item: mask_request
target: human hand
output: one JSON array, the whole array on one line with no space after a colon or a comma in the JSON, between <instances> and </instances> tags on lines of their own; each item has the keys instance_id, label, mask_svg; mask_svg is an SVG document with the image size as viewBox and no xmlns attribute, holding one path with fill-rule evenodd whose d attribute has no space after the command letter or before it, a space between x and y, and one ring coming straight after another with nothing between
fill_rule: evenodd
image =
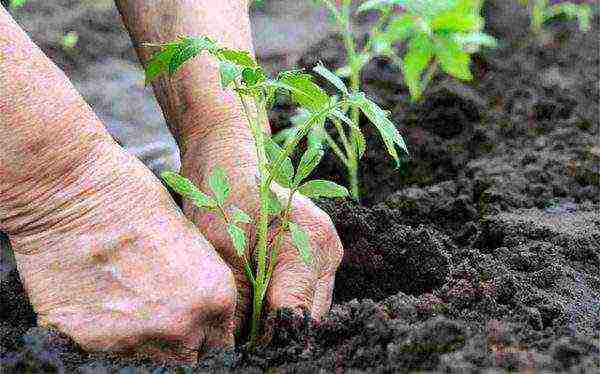
<instances>
[{"instance_id":1,"label":"human hand","mask_svg":"<svg viewBox=\"0 0 600 374\"><path fill-rule=\"evenodd\" d=\"M296 192L292 201L291 221L298 223L309 235L313 254L313 262L308 266L303 264L288 232L284 235L271 281L267 293L267 309L272 310L283 307L309 311L314 319L319 319L328 311L331 304L335 273L340 263L343 253L342 245L330 218L308 198ZM257 222L260 203L257 182L258 173L253 157L246 151L249 141L234 141L226 136L188 142L187 152L182 159L183 174L203 190L208 190L207 183L208 176L215 167L220 167L226 170L232 192L227 203L237 206L249 214ZM244 273L243 261L236 253L223 223L213 214L203 212L188 201L184 201L184 211L232 268L238 289L238 302L237 315L238 323L242 325L248 320L251 303L251 286ZM271 188L281 201L288 201L289 190L274 183ZM249 248L255 248L255 233L249 230L254 225L250 224L245 227L249 235ZM247 125L233 119L230 128ZM275 232L277 225L272 224L270 230L271 237ZM253 258L250 252L247 258Z\"/></svg>"}]
</instances>

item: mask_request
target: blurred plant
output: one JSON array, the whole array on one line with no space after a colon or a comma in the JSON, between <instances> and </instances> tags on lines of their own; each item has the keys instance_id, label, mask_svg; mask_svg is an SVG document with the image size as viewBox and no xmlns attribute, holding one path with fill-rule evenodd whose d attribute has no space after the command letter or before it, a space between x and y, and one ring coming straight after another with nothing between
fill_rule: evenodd
<instances>
[{"instance_id":1,"label":"blurred plant","mask_svg":"<svg viewBox=\"0 0 600 374\"><path fill-rule=\"evenodd\" d=\"M367 41L362 49L358 50L356 36L352 29L353 23L351 17L351 0L341 0L340 7L329 0L313 0L327 9L342 33L347 57L346 65L336 70L337 76L350 79L350 93L358 92L360 88L360 79L361 71L370 60L379 56L388 58L393 63L401 67L404 79L409 89L412 101L419 100L428 84L439 69L456 78L463 80L471 80L470 63L472 54L478 51L481 46L495 47L496 40L483 32L484 20L480 15L481 7L481 0L370 0L363 3L357 9L357 14L375 10L379 15L377 22L369 32ZM323 130L313 141L327 144L346 167L352 196L356 200L360 199L358 180L358 163L365 151L365 140L359 125L359 109L346 106L342 109L343 114L350 110L350 122L344 122L337 118L331 120L341 141L342 148ZM397 43L406 43L409 48L403 58L398 55ZM282 140L289 134L294 134L294 129L286 129L284 133L278 134L277 139ZM294 119L299 121L307 114L299 112ZM402 7L403 12L397 12L396 7ZM409 151L403 146L406 155Z\"/></svg>"},{"instance_id":2,"label":"blurred plant","mask_svg":"<svg viewBox=\"0 0 600 374\"><path fill-rule=\"evenodd\" d=\"M13 10L21 7L25 4L27 0L10 0L9 3L9 7Z\"/></svg>"},{"instance_id":3,"label":"blurred plant","mask_svg":"<svg viewBox=\"0 0 600 374\"><path fill-rule=\"evenodd\" d=\"M584 3L580 4L576 4L572 2L561 2L556 4L550 5L549 0L519 0L523 5L527 7L530 17L530 28L532 33L543 40L549 39L549 35L543 28L544 24L551 19L560 16L564 16L570 19L576 19L578 22L579 32L588 32L591 28L591 19L592 9L590 5Z\"/></svg>"},{"instance_id":4,"label":"blurred plant","mask_svg":"<svg viewBox=\"0 0 600 374\"><path fill-rule=\"evenodd\" d=\"M78 33L75 31L70 31L63 36L60 44L64 50L73 50L75 47L78 41L79 37Z\"/></svg>"},{"instance_id":5,"label":"blurred plant","mask_svg":"<svg viewBox=\"0 0 600 374\"><path fill-rule=\"evenodd\" d=\"M321 161L324 152L318 144L310 145L302 156L296 169L289 157L303 138L322 131L325 120L334 118L350 123L340 109L346 106L362 110L380 131L393 158L399 161L396 146L405 146L396 128L379 107L361 92L349 93L342 81L322 65L314 69L330 80L344 95L340 100L331 97L311 80L311 76L298 70L281 72L276 79L269 79L248 52L233 50L217 46L214 41L206 37L180 37L176 42L162 44L143 44L147 47L160 47L161 51L152 57L145 70L147 84L164 71L169 79L185 62L205 51L218 60L221 85L224 89L232 87L242 104L254 141L258 158L260 206L258 221L254 223L257 236L254 252L256 256L256 266L249 262L247 236L243 226L252 222L252 218L236 206L227 203L231 188L225 172L219 168L212 171L208 181L211 194L204 193L189 180L174 172L166 172L161 175L168 185L203 210L215 213L223 222L239 257L243 259L245 272L253 290L253 310L250 337L253 346L258 336L263 303L276 261L283 234L289 232L300 257L308 265L312 260L312 254L307 233L296 223L290 220L292 197L297 192L312 198L323 197L348 197L347 189L332 182L321 180L304 181ZM267 122L267 110L272 108L277 91L284 91L307 115L299 122L295 133L289 136L281 148L270 136L263 131L263 124ZM273 181L289 190L289 195L283 205L271 190ZM269 222L278 222L275 237L268 238Z\"/></svg>"}]
</instances>

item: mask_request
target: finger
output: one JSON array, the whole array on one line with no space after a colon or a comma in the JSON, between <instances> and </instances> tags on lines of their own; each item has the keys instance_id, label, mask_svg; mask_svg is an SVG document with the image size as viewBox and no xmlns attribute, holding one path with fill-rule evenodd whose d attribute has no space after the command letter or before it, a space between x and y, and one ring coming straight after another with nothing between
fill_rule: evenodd
<instances>
[{"instance_id":1,"label":"finger","mask_svg":"<svg viewBox=\"0 0 600 374\"><path fill-rule=\"evenodd\" d=\"M319 320L327 314L331 306L332 300L332 296L334 287L335 275L334 273L328 273L319 278L316 285L315 290L311 312L312 318Z\"/></svg>"},{"instance_id":2,"label":"finger","mask_svg":"<svg viewBox=\"0 0 600 374\"><path fill-rule=\"evenodd\" d=\"M343 254L343 247L341 241L329 216L316 206L311 200L300 194L294 196L294 209L291 216L291 220L302 226L308 234L310 238L313 255L313 268L315 272L313 298L309 309L313 318L319 319L328 312L332 301L335 273L341 262Z\"/></svg>"},{"instance_id":3,"label":"finger","mask_svg":"<svg viewBox=\"0 0 600 374\"><path fill-rule=\"evenodd\" d=\"M281 245L267 294L267 307L269 311L273 311L279 308L290 308L300 312L303 310L310 311L312 306L317 278L317 273L314 268L313 264L309 265L304 264L298 255L297 251L293 245L290 236L285 234Z\"/></svg>"}]
</instances>

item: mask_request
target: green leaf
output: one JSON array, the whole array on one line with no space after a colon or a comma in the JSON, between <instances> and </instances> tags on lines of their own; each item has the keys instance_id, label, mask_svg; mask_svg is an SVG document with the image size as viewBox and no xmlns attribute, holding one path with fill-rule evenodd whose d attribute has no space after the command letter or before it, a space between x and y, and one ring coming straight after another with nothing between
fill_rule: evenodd
<instances>
[{"instance_id":1,"label":"green leaf","mask_svg":"<svg viewBox=\"0 0 600 374\"><path fill-rule=\"evenodd\" d=\"M249 68L244 68L242 72L242 76L244 83L248 86L253 86L257 84L266 80L266 76L263 71L261 67L259 67L255 69Z\"/></svg>"},{"instance_id":2,"label":"green leaf","mask_svg":"<svg viewBox=\"0 0 600 374\"><path fill-rule=\"evenodd\" d=\"M427 35L422 33L419 33L410 40L408 51L404 57L402 63L402 67L403 75L411 95L414 100L418 100L422 93L421 77L422 73L428 65L433 55L433 44Z\"/></svg>"},{"instance_id":3,"label":"green leaf","mask_svg":"<svg viewBox=\"0 0 600 374\"><path fill-rule=\"evenodd\" d=\"M590 30L591 8L586 4L576 4L569 2L563 2L552 6L547 10L549 10L548 14L547 19L551 18L556 15L563 14L567 17L573 19L577 19L579 24L580 31L584 32Z\"/></svg>"},{"instance_id":4,"label":"green leaf","mask_svg":"<svg viewBox=\"0 0 600 374\"><path fill-rule=\"evenodd\" d=\"M548 1L546 0L541 1L535 0L534 6L531 11L531 18L533 26L537 29L541 28L542 25L545 21L547 17L546 12L547 6Z\"/></svg>"},{"instance_id":5,"label":"green leaf","mask_svg":"<svg viewBox=\"0 0 600 374\"><path fill-rule=\"evenodd\" d=\"M239 208L234 206L233 211L232 220L234 224L241 223L239 222L246 223L250 223L252 220L250 216Z\"/></svg>"},{"instance_id":6,"label":"green leaf","mask_svg":"<svg viewBox=\"0 0 600 374\"><path fill-rule=\"evenodd\" d=\"M330 117L338 119L345 123L350 127L350 131L351 139L353 140L352 144L354 144L357 156L360 161L366 149L366 141L359 126L339 110L335 109L330 112Z\"/></svg>"},{"instance_id":7,"label":"green leaf","mask_svg":"<svg viewBox=\"0 0 600 374\"><path fill-rule=\"evenodd\" d=\"M293 125L298 126L298 127L305 123L309 120L311 116L311 112L307 109L301 107L296 109L296 112L290 119Z\"/></svg>"},{"instance_id":8,"label":"green leaf","mask_svg":"<svg viewBox=\"0 0 600 374\"><path fill-rule=\"evenodd\" d=\"M455 34L453 37L456 42L461 46L475 45L476 46L483 46L491 48L497 47L497 40L493 37L487 34L480 32L472 32L474 33L462 34Z\"/></svg>"},{"instance_id":9,"label":"green leaf","mask_svg":"<svg viewBox=\"0 0 600 374\"><path fill-rule=\"evenodd\" d=\"M396 162L396 167L400 167L401 165L396 146L400 147L407 155L409 153L405 143L402 137L395 126L387 117L385 112L376 104L368 99L364 98L362 104L359 106L361 110L375 126L381 135L388 152Z\"/></svg>"},{"instance_id":10,"label":"green leaf","mask_svg":"<svg viewBox=\"0 0 600 374\"><path fill-rule=\"evenodd\" d=\"M326 141L326 131L324 127L324 123L321 121L313 126L309 132L307 136L307 141L308 147L317 148L322 148Z\"/></svg>"},{"instance_id":11,"label":"green leaf","mask_svg":"<svg viewBox=\"0 0 600 374\"><path fill-rule=\"evenodd\" d=\"M295 137L297 134L299 129L298 128L294 126L295 127L290 127L282 129L272 136L272 140L278 144L278 145L282 145L283 144L290 139Z\"/></svg>"},{"instance_id":12,"label":"green leaf","mask_svg":"<svg viewBox=\"0 0 600 374\"><path fill-rule=\"evenodd\" d=\"M472 80L469 64L470 64L470 56L467 52L463 51L458 43L450 37L440 36L436 37L435 49L437 58L443 71L456 78L463 80Z\"/></svg>"},{"instance_id":13,"label":"green leaf","mask_svg":"<svg viewBox=\"0 0 600 374\"><path fill-rule=\"evenodd\" d=\"M329 104L329 96L317 85L313 82L310 75L293 72L284 72L279 74L278 81L283 84L282 87L288 89L291 94L293 100L300 105L307 108L312 112L317 112Z\"/></svg>"},{"instance_id":14,"label":"green leaf","mask_svg":"<svg viewBox=\"0 0 600 374\"><path fill-rule=\"evenodd\" d=\"M319 147L308 147L308 148L301 158L293 183L295 187L300 184L316 167L320 162L324 155L324 151Z\"/></svg>"},{"instance_id":15,"label":"green leaf","mask_svg":"<svg viewBox=\"0 0 600 374\"><path fill-rule=\"evenodd\" d=\"M391 46L390 37L389 35L383 33L379 33L372 36L371 43L371 48L374 55L383 56L387 56L393 53Z\"/></svg>"},{"instance_id":16,"label":"green leaf","mask_svg":"<svg viewBox=\"0 0 600 374\"><path fill-rule=\"evenodd\" d=\"M348 94L348 90L346 86L343 82L339 77L329 70L321 63L320 63L312 69L331 83L340 91L347 96Z\"/></svg>"},{"instance_id":17,"label":"green leaf","mask_svg":"<svg viewBox=\"0 0 600 374\"><path fill-rule=\"evenodd\" d=\"M340 120L350 126L354 126L354 124L351 119L346 116L342 111L338 109L334 109L329 112L328 117L335 119Z\"/></svg>"},{"instance_id":18,"label":"green leaf","mask_svg":"<svg viewBox=\"0 0 600 374\"><path fill-rule=\"evenodd\" d=\"M267 202L267 210L270 215L277 215L281 213L283 209L283 207L280 201L276 195L271 191L269 191L269 196Z\"/></svg>"},{"instance_id":19,"label":"green leaf","mask_svg":"<svg viewBox=\"0 0 600 374\"><path fill-rule=\"evenodd\" d=\"M580 31L585 32L587 32L591 30L591 29L592 7L587 4L580 4L579 14L577 16Z\"/></svg>"},{"instance_id":20,"label":"green leaf","mask_svg":"<svg viewBox=\"0 0 600 374\"><path fill-rule=\"evenodd\" d=\"M351 70L350 66L346 65L337 69L336 68L335 74L338 76L343 78L348 77L351 75Z\"/></svg>"},{"instance_id":21,"label":"green leaf","mask_svg":"<svg viewBox=\"0 0 600 374\"><path fill-rule=\"evenodd\" d=\"M25 4L27 0L10 0L9 7L14 10L21 7Z\"/></svg>"},{"instance_id":22,"label":"green leaf","mask_svg":"<svg viewBox=\"0 0 600 374\"><path fill-rule=\"evenodd\" d=\"M216 47L213 41L206 37L184 37L179 44L168 65L169 74L173 74L186 62L200 53L205 50L214 51Z\"/></svg>"},{"instance_id":23,"label":"green leaf","mask_svg":"<svg viewBox=\"0 0 600 374\"><path fill-rule=\"evenodd\" d=\"M390 21L386 29L385 34L390 44L400 41L404 41L412 34L415 27L415 17L410 14L402 14L394 18Z\"/></svg>"},{"instance_id":24,"label":"green leaf","mask_svg":"<svg viewBox=\"0 0 600 374\"><path fill-rule=\"evenodd\" d=\"M239 68L235 65L227 61L219 61L219 72L221 85L223 89L226 89L241 73Z\"/></svg>"},{"instance_id":25,"label":"green leaf","mask_svg":"<svg viewBox=\"0 0 600 374\"><path fill-rule=\"evenodd\" d=\"M221 49L219 52L219 57L241 67L249 68L253 69L256 68L257 64L248 51L241 51L229 49Z\"/></svg>"},{"instance_id":26,"label":"green leaf","mask_svg":"<svg viewBox=\"0 0 600 374\"><path fill-rule=\"evenodd\" d=\"M174 54L177 50L178 46L175 44L166 47L160 52L156 53L148 62L145 71L145 85L149 84L160 74L168 71L168 66L171 59Z\"/></svg>"},{"instance_id":27,"label":"green leaf","mask_svg":"<svg viewBox=\"0 0 600 374\"><path fill-rule=\"evenodd\" d=\"M223 207L230 193L230 187L225 170L219 167L215 167L209 177L208 182L210 188L213 193L218 204Z\"/></svg>"},{"instance_id":28,"label":"green leaf","mask_svg":"<svg viewBox=\"0 0 600 374\"><path fill-rule=\"evenodd\" d=\"M434 31L461 32L480 31L482 28L484 23L483 19L480 15L479 0L462 0L458 1L447 9L441 10L437 13L433 15L433 19L431 21L431 26Z\"/></svg>"},{"instance_id":29,"label":"green leaf","mask_svg":"<svg viewBox=\"0 0 600 374\"><path fill-rule=\"evenodd\" d=\"M352 126L351 129L351 138L356 149L357 155L357 159L360 160L363 156L366 150L366 141L363 134L361 130L358 126Z\"/></svg>"},{"instance_id":30,"label":"green leaf","mask_svg":"<svg viewBox=\"0 0 600 374\"><path fill-rule=\"evenodd\" d=\"M174 172L169 171L161 172L161 178L175 191L184 197L193 201L195 205L201 208L212 209L217 208L217 202L212 198L201 191L188 179Z\"/></svg>"},{"instance_id":31,"label":"green leaf","mask_svg":"<svg viewBox=\"0 0 600 374\"><path fill-rule=\"evenodd\" d=\"M382 10L392 5L398 5L405 6L415 0L368 0L362 3L361 3L357 10L357 13L360 13L372 10Z\"/></svg>"},{"instance_id":32,"label":"green leaf","mask_svg":"<svg viewBox=\"0 0 600 374\"><path fill-rule=\"evenodd\" d=\"M299 192L308 197L315 198L324 197L328 197L332 198L337 197L345 197L349 196L349 192L346 188L335 183L330 181L322 180L311 180L301 185L298 190Z\"/></svg>"},{"instance_id":33,"label":"green leaf","mask_svg":"<svg viewBox=\"0 0 600 374\"><path fill-rule=\"evenodd\" d=\"M294 244L298 251L301 259L304 264L308 266L312 263L312 251L310 243L310 239L307 233L297 224L291 221L289 224L293 245Z\"/></svg>"},{"instance_id":34,"label":"green leaf","mask_svg":"<svg viewBox=\"0 0 600 374\"><path fill-rule=\"evenodd\" d=\"M275 180L284 187L289 188L292 182L294 173L294 168L291 159L288 157L286 157L277 170L270 170ZM282 151L282 148L274 142L268 134L265 134L265 150L272 167L274 162L278 159Z\"/></svg>"},{"instance_id":35,"label":"green leaf","mask_svg":"<svg viewBox=\"0 0 600 374\"><path fill-rule=\"evenodd\" d=\"M241 257L244 256L246 247L246 236L244 231L240 228L233 224L229 224L227 228L228 233L233 243L234 248L235 248L237 255Z\"/></svg>"},{"instance_id":36,"label":"green leaf","mask_svg":"<svg viewBox=\"0 0 600 374\"><path fill-rule=\"evenodd\" d=\"M78 33L74 31L69 32L63 36L62 43L63 47L64 47L68 49L74 48L77 43L79 38Z\"/></svg>"}]
</instances>

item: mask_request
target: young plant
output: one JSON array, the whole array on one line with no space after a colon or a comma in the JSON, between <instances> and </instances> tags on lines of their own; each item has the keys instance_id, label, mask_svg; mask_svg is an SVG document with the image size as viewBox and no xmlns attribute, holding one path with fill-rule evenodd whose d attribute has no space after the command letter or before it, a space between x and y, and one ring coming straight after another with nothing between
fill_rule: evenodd
<instances>
[{"instance_id":1,"label":"young plant","mask_svg":"<svg viewBox=\"0 0 600 374\"><path fill-rule=\"evenodd\" d=\"M21 7L25 5L26 1L27 0L9 0L9 7L13 10L14 10Z\"/></svg>"},{"instance_id":2,"label":"young plant","mask_svg":"<svg viewBox=\"0 0 600 374\"><path fill-rule=\"evenodd\" d=\"M543 28L544 24L551 19L558 16L564 16L570 19L577 19L579 29L582 33L591 30L591 19L592 9L589 4L577 4L570 2L563 2L552 5L551 6L549 0L521 0L521 3L528 8L530 19L530 28L532 33L538 37L547 39L548 35Z\"/></svg>"},{"instance_id":3,"label":"young plant","mask_svg":"<svg viewBox=\"0 0 600 374\"><path fill-rule=\"evenodd\" d=\"M326 119L339 119L346 123L352 123L342 112L343 107L357 107L365 113L382 132L390 154L399 162L397 147L404 148L404 143L397 129L381 109L361 92L350 93L339 78L322 66L317 69L342 91L343 97L337 100L329 96L311 80L311 76L300 71L283 71L274 79L269 79L248 52L219 47L214 41L206 37L181 37L176 41L164 44L144 44L148 47L158 47L162 50L153 56L146 67L146 82L150 82L160 74L166 73L169 84L171 78L183 64L202 52L206 52L218 60L221 85L225 89L232 89L237 95L243 106L248 125L253 137L258 161L259 176L257 180L260 200L260 208L257 221L237 207L228 202L231 190L226 173L218 168L212 171L208 181L210 192L202 191L186 178L174 172L166 172L161 175L169 186L203 210L216 213L225 226L239 257L243 259L245 274L252 286L252 311L250 338L253 345L258 335L263 303L277 260L278 253L284 233L289 232L300 257L307 264L313 260L307 233L296 223L290 220L292 196L297 192L312 198L349 196L346 188L325 180L305 180L320 162L324 152L318 143L312 143L303 154L296 169L289 156L304 137L320 132ZM278 92L285 93L307 113L294 132L281 147L260 126L267 121L267 110L271 107ZM255 248L256 264L250 261L250 249L244 224L254 224L257 235ZM287 201L280 201L271 190L273 181L290 190ZM279 218L275 237L268 241L268 225L274 216Z\"/></svg>"},{"instance_id":4,"label":"young plant","mask_svg":"<svg viewBox=\"0 0 600 374\"><path fill-rule=\"evenodd\" d=\"M472 55L482 46L495 47L495 39L483 32L484 21L480 14L481 8L480 0L370 0L363 3L357 8L357 14L369 11L377 11L379 15L377 22L369 32L365 45L360 49L352 29L353 23L351 17L351 0L342 0L340 8L330 0L313 0L326 7L342 33L347 57L346 65L336 70L337 76L349 78L351 94L358 92L360 88L360 79L361 71L370 60L379 56L388 58L391 62L400 66L413 101L419 100L431 79L439 69L456 78L463 80L472 80L469 66ZM358 183L358 163L364 153L365 143L359 124L359 108L344 106L341 111L344 115L350 109L349 122L345 122L340 118L333 118L331 122L336 130L341 142L341 148L324 130L319 132L321 141L329 146L346 167L352 196L355 200L359 200L360 194ZM341 81L335 76L325 76L329 73L318 67L314 70L339 87ZM397 43L407 43L407 53L402 57L398 55ZM295 133L290 130L277 137L283 140L286 135ZM398 13L393 10L400 5L404 10ZM297 118L303 118L304 113L298 113ZM365 113L368 117L375 113Z\"/></svg>"}]
</instances>

